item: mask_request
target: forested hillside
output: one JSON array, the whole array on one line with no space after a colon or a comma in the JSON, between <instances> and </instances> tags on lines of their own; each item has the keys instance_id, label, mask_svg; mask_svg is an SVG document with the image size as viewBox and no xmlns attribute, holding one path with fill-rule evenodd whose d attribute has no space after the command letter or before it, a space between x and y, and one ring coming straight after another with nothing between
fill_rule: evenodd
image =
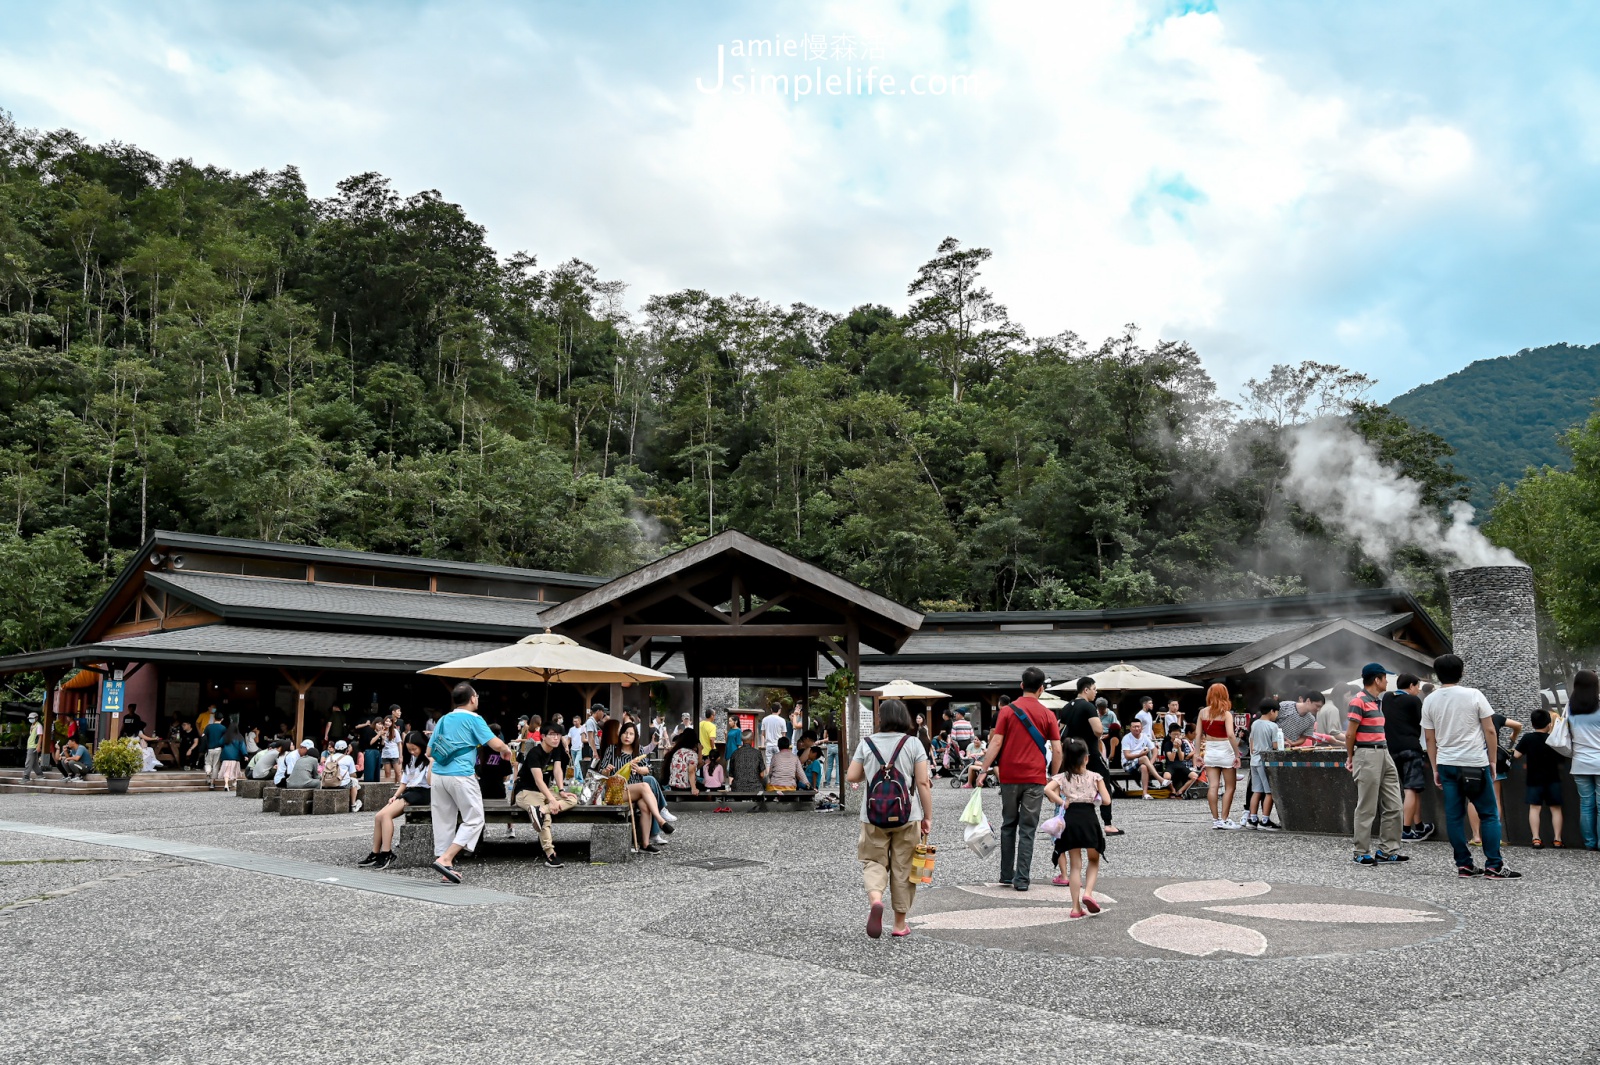
<instances>
[{"instance_id":1,"label":"forested hillside","mask_svg":"<svg viewBox=\"0 0 1600 1065\"><path fill-rule=\"evenodd\" d=\"M1498 486L1515 484L1529 467L1570 468L1570 457L1559 438L1585 421L1600 394L1600 343L1586 347L1562 344L1521 351L1514 355L1478 361L1453 374L1405 393L1388 403L1395 413L1442 436L1455 449L1454 467L1469 480L1473 502L1483 511L1493 503Z\"/></svg>"},{"instance_id":2,"label":"forested hillside","mask_svg":"<svg viewBox=\"0 0 1600 1065\"><path fill-rule=\"evenodd\" d=\"M244 174L20 128L0 119L0 650L28 649L56 640L132 548L157 527L614 574L671 546L735 526L909 604L933 607L1068 607L1280 592L1384 579L1369 562L1281 500L1282 429L1315 413L1346 412L1388 457L1427 483L1433 504L1457 494L1444 445L1358 398L1370 382L1328 366L1281 367L1253 386L1242 410L1219 398L1196 353L1182 341L1028 335L980 281L988 251L948 239L921 268L908 264L906 309L867 305L835 311L691 289L639 298L579 260L554 265L490 248L483 229L436 191L403 195L374 173L347 178L326 200L312 196L294 169Z\"/></svg>"}]
</instances>

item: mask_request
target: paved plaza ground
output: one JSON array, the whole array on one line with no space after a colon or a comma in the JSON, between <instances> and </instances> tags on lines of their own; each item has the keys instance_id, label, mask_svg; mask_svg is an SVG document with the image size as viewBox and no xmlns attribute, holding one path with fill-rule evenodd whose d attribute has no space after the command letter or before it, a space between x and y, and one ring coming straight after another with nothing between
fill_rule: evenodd
<instances>
[{"instance_id":1,"label":"paved plaza ground","mask_svg":"<svg viewBox=\"0 0 1600 1065\"><path fill-rule=\"evenodd\" d=\"M717 813L686 807L667 852L620 865L588 866L582 842L564 847L565 869L533 862L534 848L483 847L466 884L494 893L477 905L453 906L323 882L262 872L283 859L345 867L323 873L349 881L371 831L369 815L285 818L260 813L259 804L225 795L0 796L0 914L0 1062L533 1062L1059 1062L1586 1062L1600 1054L1600 854L1512 851L1521 883L1459 882L1442 841L1413 846L1409 865L1371 870L1351 865L1346 840L1211 830L1204 802L1119 801L1126 836L1112 841L1102 890L1113 899L1098 918L1067 923L1061 891L1049 887L1044 839L1027 896L986 886L998 869L961 848L955 819L968 793L936 787L937 887L920 893L912 937L867 940L853 821L817 812ZM201 859L217 847L249 859L224 864L17 832L19 824L162 839ZM432 872L396 870L371 877L408 878L431 895ZM716 869L692 865L715 857L757 863Z\"/></svg>"}]
</instances>

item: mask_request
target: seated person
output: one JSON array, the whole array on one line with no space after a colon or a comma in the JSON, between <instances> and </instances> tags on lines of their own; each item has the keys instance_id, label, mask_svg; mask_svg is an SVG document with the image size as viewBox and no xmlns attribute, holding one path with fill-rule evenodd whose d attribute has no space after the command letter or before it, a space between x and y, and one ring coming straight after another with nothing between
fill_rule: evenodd
<instances>
[{"instance_id":1,"label":"seated person","mask_svg":"<svg viewBox=\"0 0 1600 1065\"><path fill-rule=\"evenodd\" d=\"M296 747L281 755L275 767L273 781L275 786L283 787L287 786L287 779L302 756L307 756L314 746L313 742L309 739L303 741Z\"/></svg>"},{"instance_id":2,"label":"seated person","mask_svg":"<svg viewBox=\"0 0 1600 1065\"><path fill-rule=\"evenodd\" d=\"M763 751L754 745L754 729L747 729L741 738L741 742L729 759L730 789L737 792L763 792L767 773Z\"/></svg>"},{"instance_id":3,"label":"seated person","mask_svg":"<svg viewBox=\"0 0 1600 1065\"><path fill-rule=\"evenodd\" d=\"M92 757L88 748L73 737L63 744L59 761L59 768L65 779L86 779L92 768Z\"/></svg>"},{"instance_id":4,"label":"seated person","mask_svg":"<svg viewBox=\"0 0 1600 1065\"><path fill-rule=\"evenodd\" d=\"M1193 747L1180 730L1170 731L1162 744L1163 761L1162 768L1174 786L1173 797L1186 797L1188 791L1199 777L1194 773L1192 762Z\"/></svg>"},{"instance_id":5,"label":"seated person","mask_svg":"<svg viewBox=\"0 0 1600 1065\"><path fill-rule=\"evenodd\" d=\"M350 809L352 813L360 811L362 806L360 798L360 780L355 768L355 759L349 752L349 744L344 740L339 740L334 743L332 752L322 763L321 783L324 788L348 788L351 792L351 800Z\"/></svg>"},{"instance_id":6,"label":"seated person","mask_svg":"<svg viewBox=\"0 0 1600 1065\"><path fill-rule=\"evenodd\" d=\"M1117 764L1119 760L1119 749L1122 733L1122 727L1116 714L1103 699L1097 699L1096 704L1102 727L1101 745L1107 766Z\"/></svg>"},{"instance_id":7,"label":"seated person","mask_svg":"<svg viewBox=\"0 0 1600 1065\"><path fill-rule=\"evenodd\" d=\"M930 759L933 765L937 766L946 764L944 760L948 747L945 735L941 733L933 737L931 744Z\"/></svg>"},{"instance_id":8,"label":"seated person","mask_svg":"<svg viewBox=\"0 0 1600 1065\"><path fill-rule=\"evenodd\" d=\"M980 786L979 775L982 761L986 753L987 745L983 740L974 736L973 740L968 744L966 753L969 763L966 771L967 777L964 787L969 789Z\"/></svg>"},{"instance_id":9,"label":"seated person","mask_svg":"<svg viewBox=\"0 0 1600 1065\"><path fill-rule=\"evenodd\" d=\"M1145 733L1143 720L1137 718L1130 724L1128 733L1121 742L1122 766L1126 771L1139 773L1145 797L1149 798L1153 780L1156 787L1170 787L1170 780L1155 763L1157 749L1155 741Z\"/></svg>"},{"instance_id":10,"label":"seated person","mask_svg":"<svg viewBox=\"0 0 1600 1065\"><path fill-rule=\"evenodd\" d=\"M563 791L565 769L569 763L560 732L553 729L543 732L539 743L533 746L521 759L514 783L513 802L525 811L536 826L547 867L558 868L563 865L556 856L552 832L552 818L578 804L577 797Z\"/></svg>"},{"instance_id":11,"label":"seated person","mask_svg":"<svg viewBox=\"0 0 1600 1065\"><path fill-rule=\"evenodd\" d=\"M289 741L280 739L276 744L263 747L249 760L246 769L247 779L258 780L270 779L275 776L277 763L289 750Z\"/></svg>"},{"instance_id":12,"label":"seated person","mask_svg":"<svg viewBox=\"0 0 1600 1065\"><path fill-rule=\"evenodd\" d=\"M791 792L801 790L807 783L799 758L790 747L789 736L780 736L767 777L767 790L777 792Z\"/></svg>"},{"instance_id":13,"label":"seated person","mask_svg":"<svg viewBox=\"0 0 1600 1065\"><path fill-rule=\"evenodd\" d=\"M702 786L705 790L712 791L722 790L726 782L726 775L722 764L723 758L721 754L714 752L710 757L705 766L702 775Z\"/></svg>"},{"instance_id":14,"label":"seated person","mask_svg":"<svg viewBox=\"0 0 1600 1065\"><path fill-rule=\"evenodd\" d=\"M813 746L806 749L800 756L802 769L804 773L806 782L805 787L809 790L820 790L823 765L822 760L822 752L818 747Z\"/></svg>"},{"instance_id":15,"label":"seated person","mask_svg":"<svg viewBox=\"0 0 1600 1065\"><path fill-rule=\"evenodd\" d=\"M301 742L298 754L283 780L282 787L289 789L313 789L322 787L320 764L316 754L316 746L312 740L308 739Z\"/></svg>"}]
</instances>

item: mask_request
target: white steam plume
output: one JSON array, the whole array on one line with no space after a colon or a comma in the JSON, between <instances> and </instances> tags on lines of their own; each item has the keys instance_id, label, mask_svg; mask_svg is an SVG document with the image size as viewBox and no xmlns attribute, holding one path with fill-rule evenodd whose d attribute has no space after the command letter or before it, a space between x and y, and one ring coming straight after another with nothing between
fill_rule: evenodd
<instances>
[{"instance_id":1,"label":"white steam plume","mask_svg":"<svg viewBox=\"0 0 1600 1065\"><path fill-rule=\"evenodd\" d=\"M1424 505L1422 486L1381 461L1372 445L1340 420L1328 418L1290 429L1286 439L1289 461L1284 490L1295 502L1327 523L1338 526L1380 564L1387 566L1398 549L1411 544L1452 558L1457 566L1523 565L1512 552L1492 544L1472 523L1473 506L1461 501L1450 504L1448 522L1441 521L1437 511Z\"/></svg>"}]
</instances>

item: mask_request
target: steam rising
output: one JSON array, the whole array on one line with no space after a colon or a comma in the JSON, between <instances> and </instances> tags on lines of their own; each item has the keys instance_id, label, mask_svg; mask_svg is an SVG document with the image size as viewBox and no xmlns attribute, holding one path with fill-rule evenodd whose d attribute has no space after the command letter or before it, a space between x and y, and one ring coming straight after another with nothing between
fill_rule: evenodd
<instances>
[{"instance_id":1,"label":"steam rising","mask_svg":"<svg viewBox=\"0 0 1600 1065\"><path fill-rule=\"evenodd\" d=\"M1339 527L1380 564L1388 566L1398 549L1412 545L1453 558L1455 566L1522 565L1512 552L1492 544L1472 523L1474 507L1461 501L1450 504L1448 522L1443 522L1435 509L1424 505L1421 485L1381 462L1373 446L1340 420L1327 418L1294 428L1286 436L1289 464L1283 488L1292 500L1327 523Z\"/></svg>"}]
</instances>

